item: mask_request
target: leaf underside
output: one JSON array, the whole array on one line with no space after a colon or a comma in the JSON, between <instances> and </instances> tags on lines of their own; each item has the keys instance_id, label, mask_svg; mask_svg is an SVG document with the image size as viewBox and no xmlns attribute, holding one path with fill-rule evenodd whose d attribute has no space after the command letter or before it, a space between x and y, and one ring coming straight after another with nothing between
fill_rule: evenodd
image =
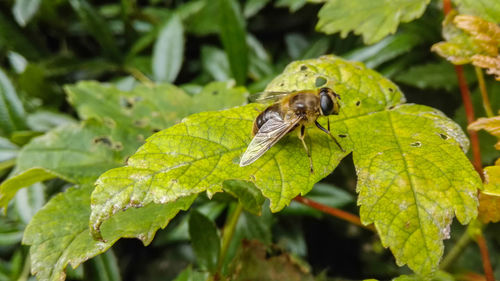
<instances>
[{"instance_id":1,"label":"leaf underside","mask_svg":"<svg viewBox=\"0 0 500 281\"><path fill-rule=\"evenodd\" d=\"M347 153L352 151L357 172L360 212L362 222L375 224L384 246L390 247L400 265L407 264L418 273L426 274L435 270L443 251L443 240L449 236L449 226L454 215L465 224L477 215L476 190L481 187L481 181L463 152L468 149L468 141L459 127L437 110L424 106L408 104L403 106L404 98L396 85L359 63L348 62L332 56L326 56L318 59L299 61L290 64L285 71L268 85L266 91L279 92L329 87L342 97L340 115L330 117L331 130L346 151L340 151L327 135L312 127L307 129L306 141L311 151L315 172L311 175L306 154L294 132L281 140L252 165L239 167L239 160L251 139L251 130L254 119L265 107L256 103L223 111L201 113L188 117L181 123L155 134L129 159L126 167L112 169L101 176L92 195L91 230L94 236L107 238L105 233L100 233L101 225L119 211L152 203L162 204L172 202L179 198L205 191L210 195L222 190L223 182L230 179L250 181L270 200L272 212L280 211L297 195L307 193L315 183L330 173ZM326 127L326 118L321 117L317 120Z\"/></svg>"}]
</instances>

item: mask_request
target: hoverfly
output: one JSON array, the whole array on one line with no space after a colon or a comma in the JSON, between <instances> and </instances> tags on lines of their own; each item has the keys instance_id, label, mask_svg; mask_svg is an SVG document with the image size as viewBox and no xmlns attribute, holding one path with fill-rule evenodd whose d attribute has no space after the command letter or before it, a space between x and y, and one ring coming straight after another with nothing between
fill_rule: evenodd
<instances>
[{"instance_id":1,"label":"hoverfly","mask_svg":"<svg viewBox=\"0 0 500 281\"><path fill-rule=\"evenodd\" d=\"M328 134L340 149L344 151L340 144L330 132L330 125L328 119L328 129L326 129L317 122L318 116L338 115L340 106L338 101L341 97L329 88L324 87L317 90L307 90L283 93L278 94L278 101L268 107L256 117L253 126L252 134L254 136L247 149L241 158L240 166L245 166L251 164L259 158L276 143L287 134L296 128L300 127L298 134L309 159L311 172L313 172L313 166L310 152L304 140L305 134L305 126L314 123L319 129Z\"/></svg>"}]
</instances>

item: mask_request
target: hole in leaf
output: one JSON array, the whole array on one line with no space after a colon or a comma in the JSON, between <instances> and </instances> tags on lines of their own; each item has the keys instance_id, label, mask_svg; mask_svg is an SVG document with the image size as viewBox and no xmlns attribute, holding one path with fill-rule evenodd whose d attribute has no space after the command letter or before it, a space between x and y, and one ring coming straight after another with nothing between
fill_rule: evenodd
<instances>
[{"instance_id":1,"label":"hole in leaf","mask_svg":"<svg viewBox=\"0 0 500 281\"><path fill-rule=\"evenodd\" d=\"M122 150L123 148L123 144L121 142L117 142L113 144L112 147L113 150Z\"/></svg>"},{"instance_id":2,"label":"hole in leaf","mask_svg":"<svg viewBox=\"0 0 500 281\"><path fill-rule=\"evenodd\" d=\"M126 108L129 109L133 108L134 104L135 103L131 100L125 97L121 97L120 100L120 104L121 106Z\"/></svg>"},{"instance_id":3,"label":"hole in leaf","mask_svg":"<svg viewBox=\"0 0 500 281\"><path fill-rule=\"evenodd\" d=\"M391 110L395 108L394 104L393 106L391 106L387 109Z\"/></svg>"},{"instance_id":4,"label":"hole in leaf","mask_svg":"<svg viewBox=\"0 0 500 281\"><path fill-rule=\"evenodd\" d=\"M412 147L420 147L422 145L421 142L418 141L410 144Z\"/></svg>"},{"instance_id":5,"label":"hole in leaf","mask_svg":"<svg viewBox=\"0 0 500 281\"><path fill-rule=\"evenodd\" d=\"M284 87L284 82L282 82L278 85L282 87L283 85Z\"/></svg>"},{"instance_id":6,"label":"hole in leaf","mask_svg":"<svg viewBox=\"0 0 500 281\"><path fill-rule=\"evenodd\" d=\"M146 119L139 119L141 120L136 120L134 121L134 125L141 128L145 127L148 123L148 120Z\"/></svg>"},{"instance_id":7,"label":"hole in leaf","mask_svg":"<svg viewBox=\"0 0 500 281\"><path fill-rule=\"evenodd\" d=\"M347 135L343 134L339 134L338 137L343 138L347 137Z\"/></svg>"},{"instance_id":8,"label":"hole in leaf","mask_svg":"<svg viewBox=\"0 0 500 281\"><path fill-rule=\"evenodd\" d=\"M449 137L446 135L441 133L439 134L440 136L443 140L447 140Z\"/></svg>"},{"instance_id":9,"label":"hole in leaf","mask_svg":"<svg viewBox=\"0 0 500 281\"><path fill-rule=\"evenodd\" d=\"M320 87L326 84L327 83L327 79L326 78L319 76L321 77L317 77L315 81L315 85L316 87Z\"/></svg>"},{"instance_id":10,"label":"hole in leaf","mask_svg":"<svg viewBox=\"0 0 500 281\"><path fill-rule=\"evenodd\" d=\"M240 161L240 156L237 156L232 159L232 163L239 165Z\"/></svg>"},{"instance_id":11,"label":"hole in leaf","mask_svg":"<svg viewBox=\"0 0 500 281\"><path fill-rule=\"evenodd\" d=\"M300 70L303 71L307 70L309 68L305 65L301 65Z\"/></svg>"},{"instance_id":12,"label":"hole in leaf","mask_svg":"<svg viewBox=\"0 0 500 281\"><path fill-rule=\"evenodd\" d=\"M96 144L102 143L103 144L111 147L112 146L112 142L111 139L105 136L101 137L97 137L93 139L93 143Z\"/></svg>"},{"instance_id":13,"label":"hole in leaf","mask_svg":"<svg viewBox=\"0 0 500 281\"><path fill-rule=\"evenodd\" d=\"M358 100L356 103L356 106L360 106L361 102L361 101Z\"/></svg>"},{"instance_id":14,"label":"hole in leaf","mask_svg":"<svg viewBox=\"0 0 500 281\"><path fill-rule=\"evenodd\" d=\"M393 88L388 88L389 92L392 92L390 93L394 92L394 89Z\"/></svg>"}]
</instances>

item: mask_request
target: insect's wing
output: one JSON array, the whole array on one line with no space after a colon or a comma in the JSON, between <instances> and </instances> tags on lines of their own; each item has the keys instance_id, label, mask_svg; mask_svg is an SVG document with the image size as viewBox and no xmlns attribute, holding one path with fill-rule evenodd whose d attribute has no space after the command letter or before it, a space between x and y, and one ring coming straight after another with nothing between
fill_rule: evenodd
<instances>
[{"instance_id":1,"label":"insect's wing","mask_svg":"<svg viewBox=\"0 0 500 281\"><path fill-rule=\"evenodd\" d=\"M293 92L263 92L259 93L253 94L249 97L251 102L264 103L270 103L275 102L291 94Z\"/></svg>"},{"instance_id":2,"label":"insect's wing","mask_svg":"<svg viewBox=\"0 0 500 281\"><path fill-rule=\"evenodd\" d=\"M267 121L259 130L250 143L247 149L243 155L240 162L240 166L245 166L250 164L257 160L261 156L284 136L289 132L298 124L301 119L300 117L296 117L286 122L280 118L273 118Z\"/></svg>"}]
</instances>

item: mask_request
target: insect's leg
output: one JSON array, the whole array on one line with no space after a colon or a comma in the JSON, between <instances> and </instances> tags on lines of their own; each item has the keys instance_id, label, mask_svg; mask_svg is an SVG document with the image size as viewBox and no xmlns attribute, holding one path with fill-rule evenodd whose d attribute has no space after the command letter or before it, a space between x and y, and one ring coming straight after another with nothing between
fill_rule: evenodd
<instances>
[{"instance_id":1,"label":"insect's leg","mask_svg":"<svg viewBox=\"0 0 500 281\"><path fill-rule=\"evenodd\" d=\"M330 122L328 117L327 119L327 128L329 132L330 130Z\"/></svg>"},{"instance_id":2,"label":"insect's leg","mask_svg":"<svg viewBox=\"0 0 500 281\"><path fill-rule=\"evenodd\" d=\"M313 165L311 155L306 143L305 142L304 137L305 139L305 128L302 124L300 131L299 132L299 138L301 141L304 147L306 152L309 159L310 165L310 170L312 174L313 172Z\"/></svg>"},{"instance_id":3,"label":"insect's leg","mask_svg":"<svg viewBox=\"0 0 500 281\"><path fill-rule=\"evenodd\" d=\"M331 132L323 127L316 121L315 120L315 125L321 130L329 135L334 141L341 150L342 152L346 152L345 151L340 144L336 139L331 133Z\"/></svg>"}]
</instances>

